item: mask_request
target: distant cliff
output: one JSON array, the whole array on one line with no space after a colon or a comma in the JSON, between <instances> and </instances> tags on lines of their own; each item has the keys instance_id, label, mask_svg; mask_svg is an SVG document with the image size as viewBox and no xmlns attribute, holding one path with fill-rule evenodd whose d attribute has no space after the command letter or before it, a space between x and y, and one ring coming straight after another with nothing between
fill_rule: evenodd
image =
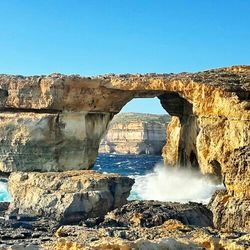
<instances>
[{"instance_id":1,"label":"distant cliff","mask_svg":"<svg viewBox=\"0 0 250 250\"><path fill-rule=\"evenodd\" d=\"M101 142L99 149L99 153L109 153L132 154L161 154L162 149L166 142L166 126L170 119L170 115L158 115L138 113L120 113L114 117L110 124L107 132Z\"/></svg>"}]
</instances>

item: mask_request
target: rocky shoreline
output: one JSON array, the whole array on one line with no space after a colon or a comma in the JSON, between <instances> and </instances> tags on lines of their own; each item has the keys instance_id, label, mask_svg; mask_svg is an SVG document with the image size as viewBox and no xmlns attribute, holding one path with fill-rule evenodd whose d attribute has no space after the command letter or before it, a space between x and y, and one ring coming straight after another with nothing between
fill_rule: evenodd
<instances>
[{"instance_id":1,"label":"rocky shoreline","mask_svg":"<svg viewBox=\"0 0 250 250\"><path fill-rule=\"evenodd\" d=\"M106 214L104 218L95 217L81 220L76 224L66 225L50 218L26 215L9 216L7 210L7 203L1 208L0 229L0 249L7 250L16 249L21 250L27 249L32 250L45 249L49 250L56 249L81 250L85 249L98 250L106 249L117 250L129 250L136 249L140 250L161 249L210 249L208 250L217 249L231 249L244 250L250 248L250 234L242 232L227 232L219 231L214 228L212 220L212 212L205 206L198 203L193 203L183 204L167 202L147 201L131 201L121 207L114 210Z\"/></svg>"}]
</instances>

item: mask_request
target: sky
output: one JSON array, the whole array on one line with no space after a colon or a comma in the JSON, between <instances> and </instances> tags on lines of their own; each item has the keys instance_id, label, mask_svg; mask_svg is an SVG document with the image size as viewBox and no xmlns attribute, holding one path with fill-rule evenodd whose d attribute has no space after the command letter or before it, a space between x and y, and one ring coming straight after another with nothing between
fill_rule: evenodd
<instances>
[{"instance_id":1,"label":"sky","mask_svg":"<svg viewBox=\"0 0 250 250\"><path fill-rule=\"evenodd\" d=\"M66 74L77 74L90 76L108 73L144 73L149 72L164 73L189 71L190 72L240 64L250 64L250 1L246 0L233 1L229 0L171 0L64 0L0 0L0 73L30 75L49 74L55 72ZM128 111L160 113L164 112L156 98L131 101L123 110Z\"/></svg>"}]
</instances>

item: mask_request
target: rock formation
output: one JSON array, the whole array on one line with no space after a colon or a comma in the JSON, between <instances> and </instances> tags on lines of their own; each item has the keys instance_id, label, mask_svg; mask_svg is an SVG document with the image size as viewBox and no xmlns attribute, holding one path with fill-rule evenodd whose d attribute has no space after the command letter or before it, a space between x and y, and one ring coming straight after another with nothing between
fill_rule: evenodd
<instances>
[{"instance_id":1,"label":"rock formation","mask_svg":"<svg viewBox=\"0 0 250 250\"><path fill-rule=\"evenodd\" d=\"M72 169L89 169L93 164L100 139L113 115L118 112L127 102L136 97L159 97L163 106L173 118L174 126L170 125L176 132L169 135L168 142L171 147L166 146L163 156L169 162L184 165L199 166L202 172L214 173L224 169L228 158L235 149L249 144L249 96L250 66L236 66L191 74L185 73L178 74L117 75L111 75L88 78L55 74L47 76L38 76L28 77L4 75L0 75L0 84L1 100L0 104L2 125L6 128L3 133L1 144L0 170L6 172L18 170L62 171ZM172 154L175 150L177 155Z\"/></svg>"},{"instance_id":2,"label":"rock formation","mask_svg":"<svg viewBox=\"0 0 250 250\"><path fill-rule=\"evenodd\" d=\"M85 112L64 112L50 113L46 111L41 112L36 110L26 111L14 110L0 113L0 132L1 142L0 155L1 159L0 164L0 171L4 172L21 171L64 171L72 169L78 170L88 168L94 164L97 155L100 139L106 128L111 116L110 114L89 114Z\"/></svg>"},{"instance_id":3,"label":"rock formation","mask_svg":"<svg viewBox=\"0 0 250 250\"><path fill-rule=\"evenodd\" d=\"M150 250L154 249L159 250L192 250L229 250L233 249L242 250L247 250L250 246L250 234L234 233L221 232L211 227L212 219L211 212L203 205L195 203L187 204L170 203L147 201L133 201L107 214L104 219L98 222L92 219L83 220L79 225L63 225L59 226L52 218L36 218L19 216L18 218L6 221L0 217L0 249L7 250L15 249L22 250L38 250L42 249L51 250L113 250Z\"/></svg>"},{"instance_id":4,"label":"rock formation","mask_svg":"<svg viewBox=\"0 0 250 250\"><path fill-rule=\"evenodd\" d=\"M162 225L165 222L169 220L176 220L186 225L191 225L201 227L213 227L213 222L212 220L213 216L211 211L207 209L205 205L200 204L191 202L187 204L183 204L175 202L144 201L132 201L119 208L114 210L106 215L104 221L99 225L108 227L109 226L131 227L136 226L150 228Z\"/></svg>"},{"instance_id":5,"label":"rock formation","mask_svg":"<svg viewBox=\"0 0 250 250\"><path fill-rule=\"evenodd\" d=\"M229 230L234 230L236 229L244 231L250 231L250 144L249 146L241 147L235 150L231 156L228 162L227 167L228 172L226 172L225 177L225 183L227 190L216 192L212 198L209 207L213 211L214 215L214 223L217 228L225 228Z\"/></svg>"},{"instance_id":6,"label":"rock formation","mask_svg":"<svg viewBox=\"0 0 250 250\"><path fill-rule=\"evenodd\" d=\"M169 120L169 116L165 115L157 115L138 113L122 113L114 116L113 120L110 123L106 134L102 140L99 149L99 153L109 153L132 154L162 154L162 149L166 142L166 127Z\"/></svg>"},{"instance_id":7,"label":"rock formation","mask_svg":"<svg viewBox=\"0 0 250 250\"><path fill-rule=\"evenodd\" d=\"M193 168L198 169L204 174L215 175L224 182L227 190L227 194L221 194L212 206L217 213L224 214L226 220L218 226L220 220L216 220L217 226L230 230L233 226L228 222L231 218L229 210L231 206L243 216L243 210L249 201L249 163L248 159L250 138L250 66L234 66L195 73L130 75L111 75L88 78L55 74L47 76L36 76L28 77L4 75L0 75L0 113L1 125L0 171L10 173L14 171L37 171L42 172L87 169L91 168L95 160L101 138L114 114L118 113L127 102L136 97L158 97L163 107L173 117L168 128L167 143L163 151L163 156L166 164ZM235 217L235 226L240 225L242 218ZM241 230L249 231L249 224L243 224ZM244 218L248 221L249 216L247 212Z\"/></svg>"},{"instance_id":8,"label":"rock formation","mask_svg":"<svg viewBox=\"0 0 250 250\"><path fill-rule=\"evenodd\" d=\"M30 214L40 216L51 217L63 223L68 223L77 222L87 218L101 217L113 209L121 206L126 203L132 186L134 181L127 177L114 174L103 174L88 170L83 171L69 171L61 173L52 172L46 173L39 173L35 172L27 173L19 172L11 174L9 180L9 190L12 197L12 201L9 210L10 214Z\"/></svg>"}]
</instances>

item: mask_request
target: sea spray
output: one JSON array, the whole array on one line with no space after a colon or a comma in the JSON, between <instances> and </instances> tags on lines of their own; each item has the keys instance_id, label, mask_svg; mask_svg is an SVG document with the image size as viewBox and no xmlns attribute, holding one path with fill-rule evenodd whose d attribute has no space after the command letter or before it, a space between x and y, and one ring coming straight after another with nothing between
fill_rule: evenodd
<instances>
[{"instance_id":1,"label":"sea spray","mask_svg":"<svg viewBox=\"0 0 250 250\"><path fill-rule=\"evenodd\" d=\"M131 200L135 199L146 200L171 201L175 201L183 203L190 201L197 202L208 203L213 193L218 189L222 189L223 185L216 184L206 176L187 168L180 168L168 167L158 164L151 173L141 176L130 176L135 178L135 183L132 189L131 194L129 198Z\"/></svg>"}]
</instances>

